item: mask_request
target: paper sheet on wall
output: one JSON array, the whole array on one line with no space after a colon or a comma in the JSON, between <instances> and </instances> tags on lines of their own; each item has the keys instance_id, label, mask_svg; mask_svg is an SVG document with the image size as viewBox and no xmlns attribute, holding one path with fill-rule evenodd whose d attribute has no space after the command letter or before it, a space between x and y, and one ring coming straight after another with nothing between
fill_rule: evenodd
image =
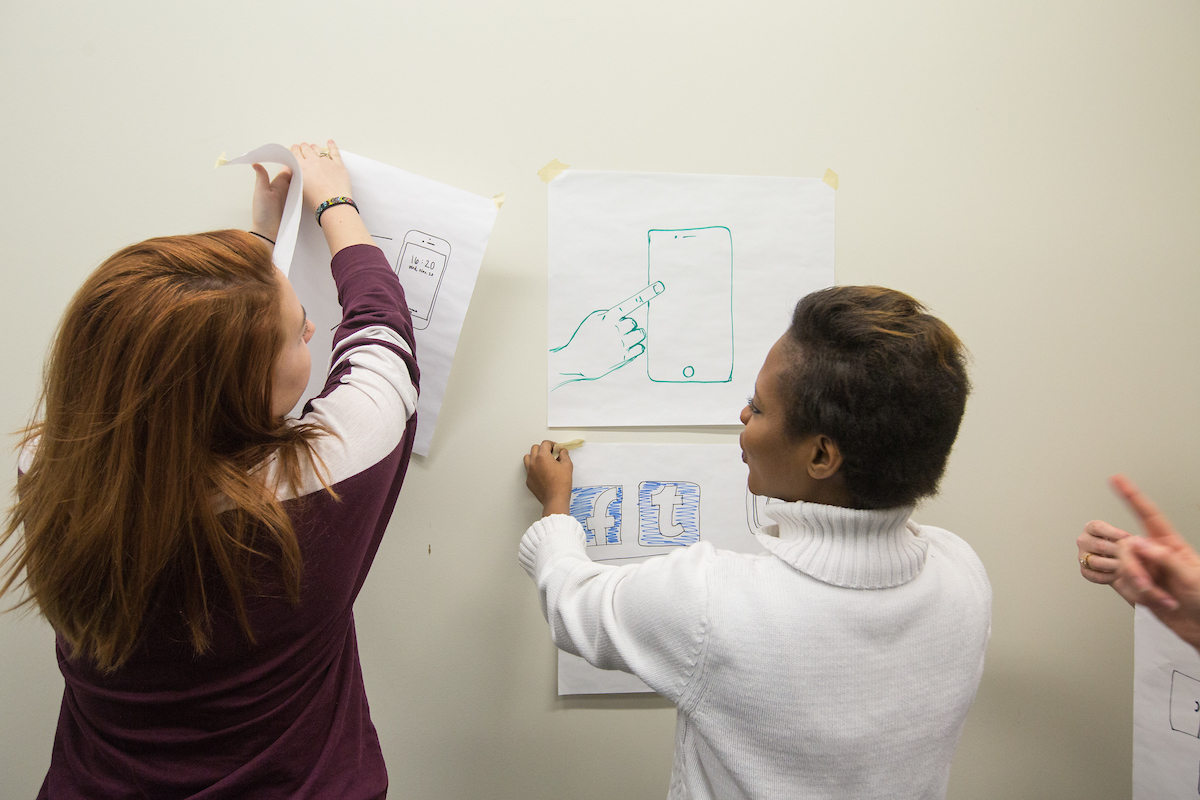
<instances>
[{"instance_id":1,"label":"paper sheet on wall","mask_svg":"<svg viewBox=\"0 0 1200 800\"><path fill-rule=\"evenodd\" d=\"M416 353L421 374L415 454L428 455L463 322L497 213L496 205L490 200L387 165L342 151L341 155L352 180L354 198L366 227L401 279L416 329ZM329 266L331 254L315 219L301 210L302 180L294 155L282 145L269 144L233 159L228 164L275 163L290 167L293 176L272 258L291 281L316 330L309 344L315 368L299 407L322 390L332 348L333 331L341 320L341 310Z\"/></svg>"},{"instance_id":2,"label":"paper sheet on wall","mask_svg":"<svg viewBox=\"0 0 1200 800\"><path fill-rule=\"evenodd\" d=\"M666 555L698 541L707 541L720 549L748 552L764 552L754 534L765 519L761 513L767 499L750 494L746 486L747 471L737 444L588 444L573 452L574 476L570 512L581 523L588 538L588 556L594 561L620 566ZM652 692L640 679L622 672L597 669L578 656L558 651L558 691L559 695Z\"/></svg>"},{"instance_id":3,"label":"paper sheet on wall","mask_svg":"<svg viewBox=\"0 0 1200 800\"><path fill-rule=\"evenodd\" d=\"M769 347L784 333L798 298L834 283L834 189L818 179L604 172L568 170L548 184L549 311L548 316L548 425L554 427L735 424Z\"/></svg>"},{"instance_id":4,"label":"paper sheet on wall","mask_svg":"<svg viewBox=\"0 0 1200 800\"><path fill-rule=\"evenodd\" d=\"M1172 798L1196 798L1200 790L1200 655L1159 621L1144 607L1138 606L1135 613L1135 662L1133 754L1133 800L1168 800Z\"/></svg>"}]
</instances>

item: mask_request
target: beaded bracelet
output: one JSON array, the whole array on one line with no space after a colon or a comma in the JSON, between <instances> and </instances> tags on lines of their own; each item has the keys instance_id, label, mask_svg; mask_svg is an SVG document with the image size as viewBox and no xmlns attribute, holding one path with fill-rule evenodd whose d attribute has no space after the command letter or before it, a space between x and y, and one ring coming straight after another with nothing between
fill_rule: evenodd
<instances>
[{"instance_id":1,"label":"beaded bracelet","mask_svg":"<svg viewBox=\"0 0 1200 800\"><path fill-rule=\"evenodd\" d=\"M329 199L320 204L315 211L316 221L320 226L320 220L323 213L330 208L337 205L346 204L351 205L358 212L358 207L350 197L344 196L338 196Z\"/></svg>"}]
</instances>

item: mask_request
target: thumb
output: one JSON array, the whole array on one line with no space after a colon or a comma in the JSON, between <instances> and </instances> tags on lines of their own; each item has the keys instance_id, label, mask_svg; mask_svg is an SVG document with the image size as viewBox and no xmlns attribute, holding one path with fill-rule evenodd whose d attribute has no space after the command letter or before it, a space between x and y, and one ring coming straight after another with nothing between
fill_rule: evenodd
<instances>
[{"instance_id":1,"label":"thumb","mask_svg":"<svg viewBox=\"0 0 1200 800\"><path fill-rule=\"evenodd\" d=\"M1128 574L1134 586L1140 593L1137 602L1152 608L1157 608L1168 611L1178 608L1179 602L1165 588L1163 577L1177 571L1179 565L1175 563L1173 554L1170 550L1145 539L1131 538L1127 546L1122 542L1122 552L1127 556L1121 562L1121 570ZM1151 570L1161 576L1157 582L1151 574Z\"/></svg>"},{"instance_id":2,"label":"thumb","mask_svg":"<svg viewBox=\"0 0 1200 800\"><path fill-rule=\"evenodd\" d=\"M256 163L251 165L255 173L256 179L256 190L263 190L269 188L270 183L268 171L260 164Z\"/></svg>"},{"instance_id":3,"label":"thumb","mask_svg":"<svg viewBox=\"0 0 1200 800\"><path fill-rule=\"evenodd\" d=\"M285 191L290 186L290 182L292 177L291 169L285 168L279 172L271 182L271 187L281 192Z\"/></svg>"}]
</instances>

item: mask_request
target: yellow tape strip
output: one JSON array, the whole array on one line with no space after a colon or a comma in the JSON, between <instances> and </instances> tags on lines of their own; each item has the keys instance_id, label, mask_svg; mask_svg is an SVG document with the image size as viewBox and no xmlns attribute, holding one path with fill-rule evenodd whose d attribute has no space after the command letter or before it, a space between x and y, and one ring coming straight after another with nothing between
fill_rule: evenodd
<instances>
[{"instance_id":1,"label":"yellow tape strip","mask_svg":"<svg viewBox=\"0 0 1200 800\"><path fill-rule=\"evenodd\" d=\"M498 210L502 207L506 199L506 194L502 192L493 196L492 200Z\"/></svg>"},{"instance_id":2,"label":"yellow tape strip","mask_svg":"<svg viewBox=\"0 0 1200 800\"><path fill-rule=\"evenodd\" d=\"M537 172L538 177L545 183L549 183L564 171L569 168L570 165L561 162L556 159L553 159Z\"/></svg>"},{"instance_id":3,"label":"yellow tape strip","mask_svg":"<svg viewBox=\"0 0 1200 800\"><path fill-rule=\"evenodd\" d=\"M229 162L226 157L226 153L223 151L217 158L214 168L218 168Z\"/></svg>"},{"instance_id":4,"label":"yellow tape strip","mask_svg":"<svg viewBox=\"0 0 1200 800\"><path fill-rule=\"evenodd\" d=\"M575 439L566 442L556 443L552 445L552 455L556 456L560 451L567 450L572 450L581 447L584 443L584 439Z\"/></svg>"},{"instance_id":5,"label":"yellow tape strip","mask_svg":"<svg viewBox=\"0 0 1200 800\"><path fill-rule=\"evenodd\" d=\"M829 185L835 190L837 190L839 185L839 179L837 174L831 170L827 169L823 178L823 181Z\"/></svg>"}]
</instances>

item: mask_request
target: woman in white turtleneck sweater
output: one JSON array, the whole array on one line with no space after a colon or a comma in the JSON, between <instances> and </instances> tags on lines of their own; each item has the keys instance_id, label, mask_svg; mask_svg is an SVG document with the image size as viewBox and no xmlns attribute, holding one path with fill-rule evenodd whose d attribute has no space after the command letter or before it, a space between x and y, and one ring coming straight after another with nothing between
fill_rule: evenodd
<instances>
[{"instance_id":1,"label":"woman in white turtleneck sweater","mask_svg":"<svg viewBox=\"0 0 1200 800\"><path fill-rule=\"evenodd\" d=\"M544 506L544 517L529 528L520 544L520 563L536 582L555 644L601 668L630 671L678 706L678 720L669 798L944 798L953 754L980 679L990 628L991 590L984 568L968 544L950 532L910 521L914 502L935 492L958 429L969 388L963 347L952 331L907 295L878 287L834 287L805 297L797 306L791 327L769 352L742 418L741 441L751 492L787 501L766 506L774 525L758 537L768 553L752 555L716 550L705 541L641 564L619 567L591 563L586 554L584 530L568 512L572 475L569 455L544 442L526 455L527 485Z\"/></svg>"}]
</instances>

